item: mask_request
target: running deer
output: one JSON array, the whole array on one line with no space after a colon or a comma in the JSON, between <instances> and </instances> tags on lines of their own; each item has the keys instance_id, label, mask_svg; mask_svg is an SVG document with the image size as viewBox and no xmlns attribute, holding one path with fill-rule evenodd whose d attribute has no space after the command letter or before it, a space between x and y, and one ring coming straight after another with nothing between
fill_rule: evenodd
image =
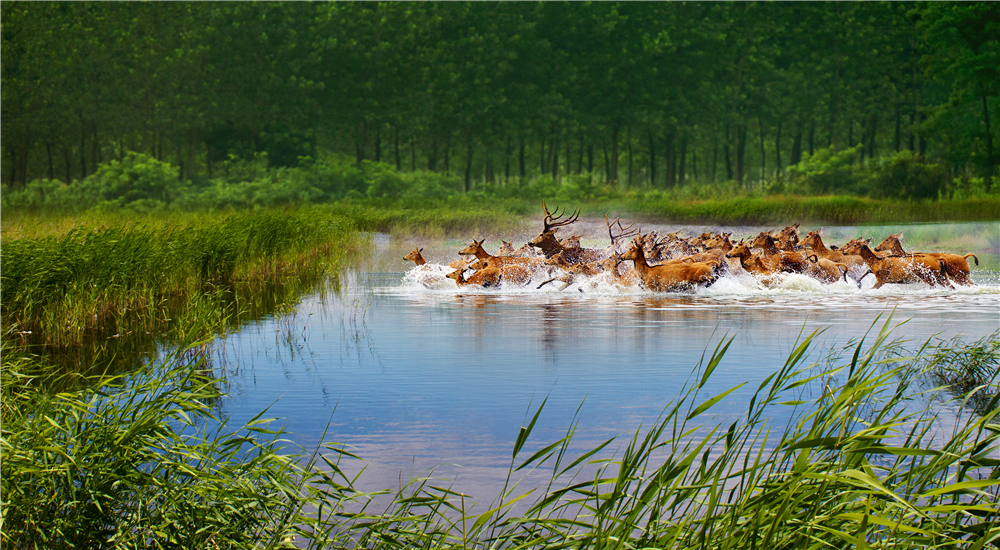
<instances>
[{"instance_id":1,"label":"running deer","mask_svg":"<svg viewBox=\"0 0 1000 550\"><path fill-rule=\"evenodd\" d=\"M409 261L414 261L417 267L426 264L426 260L422 257L422 248L416 248L402 259Z\"/></svg>"},{"instance_id":2,"label":"running deer","mask_svg":"<svg viewBox=\"0 0 1000 550\"><path fill-rule=\"evenodd\" d=\"M688 289L696 285L708 286L715 282L719 276L717 270L719 264L715 262L706 262L680 263L667 265L651 266L647 264L641 243L633 240L633 245L621 258L625 260L633 260L641 285L651 290L658 291L671 291Z\"/></svg>"},{"instance_id":3,"label":"running deer","mask_svg":"<svg viewBox=\"0 0 1000 550\"><path fill-rule=\"evenodd\" d=\"M846 253L850 254L857 253L862 257L877 280L873 288L877 289L886 284L900 284L918 282L922 281L931 286L941 285L951 287L947 279L943 262L937 260L937 269L929 268L926 264L899 257L893 257L879 258L864 240L855 239L841 249Z\"/></svg>"},{"instance_id":4,"label":"running deer","mask_svg":"<svg viewBox=\"0 0 1000 550\"><path fill-rule=\"evenodd\" d=\"M902 257L925 257L943 261L947 276L956 282L963 285L970 285L974 284L971 278L971 269L967 260L969 256L973 257L977 265L979 265L978 257L972 253L962 255L950 253L908 253L903 250L901 243L902 232L888 237L874 249L875 252L886 251L894 255Z\"/></svg>"}]
</instances>

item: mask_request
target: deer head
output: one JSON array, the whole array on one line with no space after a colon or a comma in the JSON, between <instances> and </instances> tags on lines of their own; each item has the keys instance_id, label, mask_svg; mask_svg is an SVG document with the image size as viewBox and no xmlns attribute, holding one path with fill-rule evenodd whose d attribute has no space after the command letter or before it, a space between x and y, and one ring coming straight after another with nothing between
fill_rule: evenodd
<instances>
[{"instance_id":1,"label":"deer head","mask_svg":"<svg viewBox=\"0 0 1000 550\"><path fill-rule=\"evenodd\" d=\"M474 240L473 243L459 251L459 255L475 255L478 257L487 254L483 248L484 239L478 241Z\"/></svg>"}]
</instances>

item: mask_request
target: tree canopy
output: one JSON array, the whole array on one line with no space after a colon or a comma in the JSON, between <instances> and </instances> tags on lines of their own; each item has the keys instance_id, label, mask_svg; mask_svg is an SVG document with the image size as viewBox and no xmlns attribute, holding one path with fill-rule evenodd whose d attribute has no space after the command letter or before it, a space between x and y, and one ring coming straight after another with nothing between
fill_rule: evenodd
<instances>
[{"instance_id":1,"label":"tree canopy","mask_svg":"<svg viewBox=\"0 0 1000 550\"><path fill-rule=\"evenodd\" d=\"M995 116L1000 92L1000 7L994 3L559 3L424 3L4 2L2 9L2 182L14 186L38 178L76 181L94 172L100 163L140 151L179 167L179 178L210 177L218 163L265 154L273 166L292 166L327 151L391 164L404 171L419 169L458 174L466 185L543 174L593 173L617 185L665 187L684 182L731 180L746 185L780 176L786 168L821 149L842 150L857 147L857 162L907 150L944 165L949 174L993 175L998 159Z\"/></svg>"}]
</instances>

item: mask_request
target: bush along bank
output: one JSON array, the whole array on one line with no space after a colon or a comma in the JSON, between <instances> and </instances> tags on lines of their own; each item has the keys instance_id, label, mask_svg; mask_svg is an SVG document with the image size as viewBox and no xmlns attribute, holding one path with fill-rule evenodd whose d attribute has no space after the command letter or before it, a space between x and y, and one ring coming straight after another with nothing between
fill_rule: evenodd
<instances>
[{"instance_id":1,"label":"bush along bank","mask_svg":"<svg viewBox=\"0 0 1000 550\"><path fill-rule=\"evenodd\" d=\"M331 203L358 208L394 208L416 213L426 209L474 215L497 210L506 214L537 210L538 201L571 201L592 205L593 210L605 210L610 206L677 222L766 224L793 221L812 221L843 224L933 221L988 221L1000 218L1000 178L956 177L947 182L941 169L908 152L859 164L856 149L840 151L820 150L775 179L742 186L729 182L690 182L665 188L604 184L596 174L541 175L528 179L482 181L467 190L456 174L427 171L402 171L383 163L351 160L330 155L315 159L304 158L296 167L270 168L265 155L250 160L226 162L218 177L180 181L176 167L135 152L102 165L93 175L68 185L54 180L36 180L19 189L4 189L1 198L5 214L99 211L155 212L221 209L250 209L289 205ZM398 223L410 228L415 222L401 218Z\"/></svg>"}]
</instances>

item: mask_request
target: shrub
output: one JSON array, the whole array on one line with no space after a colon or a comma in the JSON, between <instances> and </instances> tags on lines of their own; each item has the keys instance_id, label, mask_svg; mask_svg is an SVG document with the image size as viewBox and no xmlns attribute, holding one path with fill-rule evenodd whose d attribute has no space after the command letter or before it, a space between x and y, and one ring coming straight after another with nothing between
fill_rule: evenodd
<instances>
[{"instance_id":1,"label":"shrub","mask_svg":"<svg viewBox=\"0 0 1000 550\"><path fill-rule=\"evenodd\" d=\"M110 202L117 206L123 206L141 199L160 201L168 204L183 190L176 167L141 153L129 152L121 161L115 160L100 165L97 170L74 187L73 191L83 205L94 200Z\"/></svg>"},{"instance_id":2,"label":"shrub","mask_svg":"<svg viewBox=\"0 0 1000 550\"><path fill-rule=\"evenodd\" d=\"M858 171L853 162L861 146L854 147L838 151L831 148L824 148L819 150L799 163L788 168L791 191L823 194L856 192L859 179Z\"/></svg>"},{"instance_id":3,"label":"shrub","mask_svg":"<svg viewBox=\"0 0 1000 550\"><path fill-rule=\"evenodd\" d=\"M866 182L865 190L870 196L909 199L922 199L937 198L945 183L945 171L941 165L926 162L922 156L909 151L902 151L891 156L880 158Z\"/></svg>"}]
</instances>

